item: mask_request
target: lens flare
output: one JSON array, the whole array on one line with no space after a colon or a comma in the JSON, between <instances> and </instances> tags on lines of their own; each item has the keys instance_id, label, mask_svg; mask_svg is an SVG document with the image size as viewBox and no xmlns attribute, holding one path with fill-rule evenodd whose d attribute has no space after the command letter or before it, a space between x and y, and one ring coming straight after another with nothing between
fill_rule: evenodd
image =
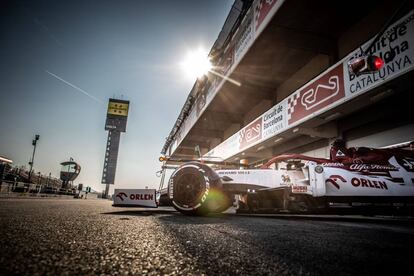
<instances>
[{"instance_id":1,"label":"lens flare","mask_svg":"<svg viewBox=\"0 0 414 276\"><path fill-rule=\"evenodd\" d=\"M213 188L209 190L207 206L209 212L214 213L220 213L226 210L231 206L231 202L229 198L222 190L214 188Z\"/></svg>"},{"instance_id":2,"label":"lens flare","mask_svg":"<svg viewBox=\"0 0 414 276\"><path fill-rule=\"evenodd\" d=\"M189 52L185 59L182 61L180 65L186 76L192 80L198 78L200 78L211 70L212 66L212 65L208 57L208 52L202 48L197 49L197 50Z\"/></svg>"}]
</instances>

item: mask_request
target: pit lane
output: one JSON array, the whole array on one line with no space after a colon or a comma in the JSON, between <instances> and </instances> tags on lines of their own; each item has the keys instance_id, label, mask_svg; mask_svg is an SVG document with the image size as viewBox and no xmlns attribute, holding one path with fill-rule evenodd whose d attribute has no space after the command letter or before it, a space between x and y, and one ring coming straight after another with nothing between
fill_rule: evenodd
<instances>
[{"instance_id":1,"label":"pit lane","mask_svg":"<svg viewBox=\"0 0 414 276\"><path fill-rule=\"evenodd\" d=\"M182 215L170 208L151 209L133 208L113 208L110 201L92 200L41 199L0 199L0 274L187 274L221 274L275 274L347 275L401 273L411 267L410 251L414 244L414 222L409 218L342 216L329 215L325 216L273 215L245 215L225 214L207 217L190 217Z\"/></svg>"}]
</instances>

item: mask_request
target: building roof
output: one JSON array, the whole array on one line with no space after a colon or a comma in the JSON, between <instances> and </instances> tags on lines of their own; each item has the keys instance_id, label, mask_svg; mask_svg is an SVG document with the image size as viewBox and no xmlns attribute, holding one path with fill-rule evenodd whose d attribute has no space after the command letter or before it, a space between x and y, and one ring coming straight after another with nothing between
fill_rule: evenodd
<instances>
[{"instance_id":1,"label":"building roof","mask_svg":"<svg viewBox=\"0 0 414 276\"><path fill-rule=\"evenodd\" d=\"M14 162L12 160L2 156L0 156L0 163L10 163L10 164Z\"/></svg>"}]
</instances>

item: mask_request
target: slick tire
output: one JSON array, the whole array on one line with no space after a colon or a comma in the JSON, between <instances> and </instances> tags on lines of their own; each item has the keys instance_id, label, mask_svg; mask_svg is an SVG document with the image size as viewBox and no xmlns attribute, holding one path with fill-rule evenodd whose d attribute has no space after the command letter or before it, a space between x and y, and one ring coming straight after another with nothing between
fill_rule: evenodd
<instances>
[{"instance_id":1,"label":"slick tire","mask_svg":"<svg viewBox=\"0 0 414 276\"><path fill-rule=\"evenodd\" d=\"M227 195L223 192L221 178L208 166L198 162L191 162L182 165L171 175L168 188L169 196L175 209L184 214L189 215L206 215L209 213L219 213L229 208L231 203Z\"/></svg>"}]
</instances>

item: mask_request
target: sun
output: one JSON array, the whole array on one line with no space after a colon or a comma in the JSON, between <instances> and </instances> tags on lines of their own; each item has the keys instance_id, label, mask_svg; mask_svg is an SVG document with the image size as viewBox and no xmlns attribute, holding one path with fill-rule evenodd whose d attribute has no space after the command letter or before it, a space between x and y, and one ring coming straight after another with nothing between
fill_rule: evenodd
<instances>
[{"instance_id":1,"label":"sun","mask_svg":"<svg viewBox=\"0 0 414 276\"><path fill-rule=\"evenodd\" d=\"M196 50L190 51L185 58L180 64L180 66L187 77L192 80L199 78L206 74L212 69L212 65L208 57L208 52L204 49L200 47Z\"/></svg>"}]
</instances>

